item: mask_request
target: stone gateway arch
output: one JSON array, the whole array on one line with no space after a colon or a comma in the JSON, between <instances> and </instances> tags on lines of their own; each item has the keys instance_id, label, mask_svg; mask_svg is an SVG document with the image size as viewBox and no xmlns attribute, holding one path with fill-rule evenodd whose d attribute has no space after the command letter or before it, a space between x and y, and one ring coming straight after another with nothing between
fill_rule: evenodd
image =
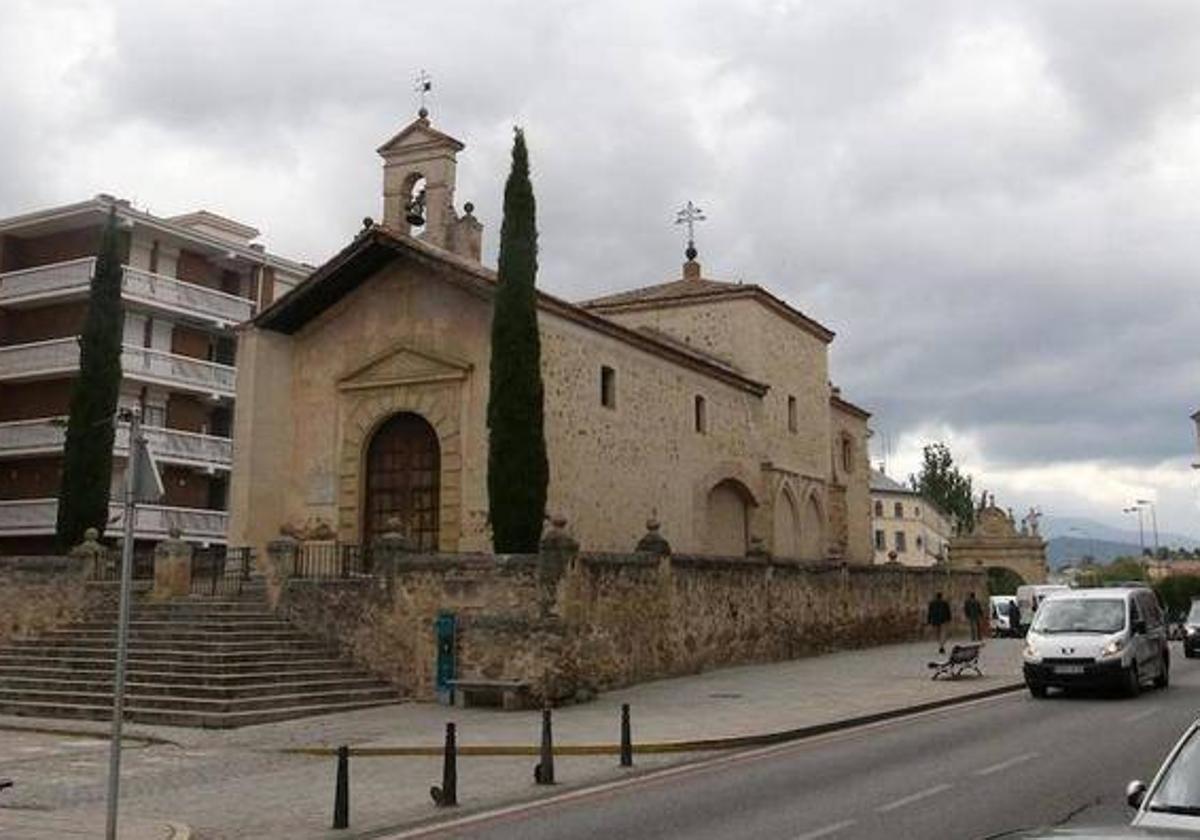
<instances>
[{"instance_id":1,"label":"stone gateway arch","mask_svg":"<svg viewBox=\"0 0 1200 840\"><path fill-rule=\"evenodd\" d=\"M949 561L952 568L985 571L990 568L1004 568L1012 571L1028 584L1044 583L1048 576L1045 541L1036 533L1019 531L1008 513L991 504L977 512L975 526L971 534L954 538L949 545Z\"/></svg>"}]
</instances>

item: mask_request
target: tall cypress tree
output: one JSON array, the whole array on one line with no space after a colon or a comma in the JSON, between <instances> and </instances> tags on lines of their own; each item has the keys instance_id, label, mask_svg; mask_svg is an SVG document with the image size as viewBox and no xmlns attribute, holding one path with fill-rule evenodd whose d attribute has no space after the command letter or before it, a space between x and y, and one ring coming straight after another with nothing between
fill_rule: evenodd
<instances>
[{"instance_id":1,"label":"tall cypress tree","mask_svg":"<svg viewBox=\"0 0 1200 840\"><path fill-rule=\"evenodd\" d=\"M536 204L529 176L528 155L522 130L515 129L511 169L505 189L498 272L498 285L493 310L488 414L489 442L488 465L488 491L494 550L504 553L534 552L538 547L545 511L549 473L544 434L544 413L535 283L537 267Z\"/></svg>"},{"instance_id":2,"label":"tall cypress tree","mask_svg":"<svg viewBox=\"0 0 1200 840\"><path fill-rule=\"evenodd\" d=\"M80 368L72 392L64 455L63 475L59 495L56 533L60 548L65 550L81 541L87 527L95 527L103 534L108 518L116 415L121 377L121 351L124 317L121 300L122 267L122 245L115 212L111 208L102 236L89 296L86 320L80 342Z\"/></svg>"}]
</instances>

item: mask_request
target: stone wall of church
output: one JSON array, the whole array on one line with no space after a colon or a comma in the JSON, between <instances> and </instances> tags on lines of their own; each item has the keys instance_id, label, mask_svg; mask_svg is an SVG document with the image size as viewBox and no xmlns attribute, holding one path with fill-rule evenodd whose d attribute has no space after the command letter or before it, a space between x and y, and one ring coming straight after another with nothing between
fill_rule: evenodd
<instances>
[{"instance_id":1,"label":"stone wall of church","mask_svg":"<svg viewBox=\"0 0 1200 840\"><path fill-rule=\"evenodd\" d=\"M412 698L432 699L436 654L432 624L440 611L452 611L457 619L457 672L460 677L527 681L535 698L562 701L590 692L733 665L791 659L817 653L921 638L928 601L940 590L954 607L954 633L964 633L958 608L969 591L984 592L984 575L975 572L803 563L761 559L587 553L560 561L534 556L446 555L412 556L398 563L392 579L327 583L293 581L284 585L278 605L292 620L336 644L363 665L387 677Z\"/></svg>"},{"instance_id":2,"label":"stone wall of church","mask_svg":"<svg viewBox=\"0 0 1200 840\"><path fill-rule=\"evenodd\" d=\"M35 636L80 618L88 604L88 587L84 580L83 569L78 562L65 557L50 556L0 557L0 647L11 640Z\"/></svg>"},{"instance_id":3,"label":"stone wall of church","mask_svg":"<svg viewBox=\"0 0 1200 840\"><path fill-rule=\"evenodd\" d=\"M486 444L487 375L490 355L490 302L471 290L426 275L427 269L397 261L290 337L249 329L244 333L235 436L231 543L263 546L284 525L329 524L343 542L358 542L365 449L375 428L395 412L412 411L432 422L442 448L441 550L487 551ZM795 369L822 383L816 396L801 393L800 380L793 385L801 402L826 400L818 429L808 428L816 408L801 408L799 433L787 432L786 395L778 405L700 372L543 310L541 315L547 439L551 462L549 510L569 517L583 546L595 550L626 550L635 543L648 516L656 515L681 551L708 552L707 493L724 479L737 480L751 496L749 535L772 541L774 501L780 486L762 472L763 457L792 466L791 495L799 505L812 495L826 511L829 429L824 357L782 344L779 353L796 357ZM601 366L615 371L615 407L601 404ZM706 401L706 428L695 429L695 397ZM404 361L415 353L428 363L424 369Z\"/></svg>"}]
</instances>

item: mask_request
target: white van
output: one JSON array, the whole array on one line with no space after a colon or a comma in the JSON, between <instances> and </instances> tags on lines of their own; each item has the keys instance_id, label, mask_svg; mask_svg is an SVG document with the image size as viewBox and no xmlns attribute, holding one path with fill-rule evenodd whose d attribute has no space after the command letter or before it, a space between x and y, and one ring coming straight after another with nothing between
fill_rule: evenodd
<instances>
[{"instance_id":1,"label":"white van","mask_svg":"<svg viewBox=\"0 0 1200 840\"><path fill-rule=\"evenodd\" d=\"M1033 620L1041 602L1050 594L1068 590L1068 585L1058 585L1042 584L1040 585L1020 585L1016 591L1016 597L1020 613L1020 621L1022 628L1027 628Z\"/></svg>"},{"instance_id":2,"label":"white van","mask_svg":"<svg viewBox=\"0 0 1200 840\"><path fill-rule=\"evenodd\" d=\"M1015 596L1009 595L990 596L990 623L993 635L999 637L1017 635L1016 631L1011 627L1009 605L1016 600Z\"/></svg>"},{"instance_id":3,"label":"white van","mask_svg":"<svg viewBox=\"0 0 1200 840\"><path fill-rule=\"evenodd\" d=\"M1157 687L1166 688L1169 682L1170 659L1164 615L1153 591L1144 587L1067 590L1047 595L1041 604L1026 637L1023 659L1024 678L1031 694L1037 698L1045 697L1049 687L1061 687L1116 685L1133 697L1149 679Z\"/></svg>"}]
</instances>

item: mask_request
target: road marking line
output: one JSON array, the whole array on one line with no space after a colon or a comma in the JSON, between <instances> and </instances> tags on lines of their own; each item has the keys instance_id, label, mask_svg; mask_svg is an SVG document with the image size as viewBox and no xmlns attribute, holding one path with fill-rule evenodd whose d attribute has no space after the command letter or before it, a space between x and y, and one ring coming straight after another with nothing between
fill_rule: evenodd
<instances>
[{"instance_id":1,"label":"road marking line","mask_svg":"<svg viewBox=\"0 0 1200 840\"><path fill-rule=\"evenodd\" d=\"M886 804L875 809L879 813L886 813L943 792L952 788L952 784L944 783L926 789Z\"/></svg>"},{"instance_id":2,"label":"road marking line","mask_svg":"<svg viewBox=\"0 0 1200 840\"><path fill-rule=\"evenodd\" d=\"M1040 753L1034 752L1022 754L1009 759L976 771L975 775L982 776L986 776L1006 769L1037 757Z\"/></svg>"},{"instance_id":3,"label":"road marking line","mask_svg":"<svg viewBox=\"0 0 1200 840\"><path fill-rule=\"evenodd\" d=\"M1122 719L1122 723L1134 723L1148 718L1156 714L1160 710L1156 707L1151 707L1135 714L1126 717Z\"/></svg>"},{"instance_id":4,"label":"road marking line","mask_svg":"<svg viewBox=\"0 0 1200 840\"><path fill-rule=\"evenodd\" d=\"M571 791L488 810L467 816L379 830L374 836L391 840L402 840L446 834L476 825L513 817L524 813L547 810L562 803L594 798L630 787L667 782L683 777L708 774L723 767L747 763L788 753L805 751L835 741L859 738L877 730L909 725L915 721L953 714L961 714L976 707L1020 699L1016 693L1004 693L970 700L944 707L813 736L795 741L738 751L711 758L666 767L628 778L599 783Z\"/></svg>"},{"instance_id":5,"label":"road marking line","mask_svg":"<svg viewBox=\"0 0 1200 840\"><path fill-rule=\"evenodd\" d=\"M813 840L830 835L849 827L855 824L855 820L849 819L826 826L798 836L795 840Z\"/></svg>"}]
</instances>

